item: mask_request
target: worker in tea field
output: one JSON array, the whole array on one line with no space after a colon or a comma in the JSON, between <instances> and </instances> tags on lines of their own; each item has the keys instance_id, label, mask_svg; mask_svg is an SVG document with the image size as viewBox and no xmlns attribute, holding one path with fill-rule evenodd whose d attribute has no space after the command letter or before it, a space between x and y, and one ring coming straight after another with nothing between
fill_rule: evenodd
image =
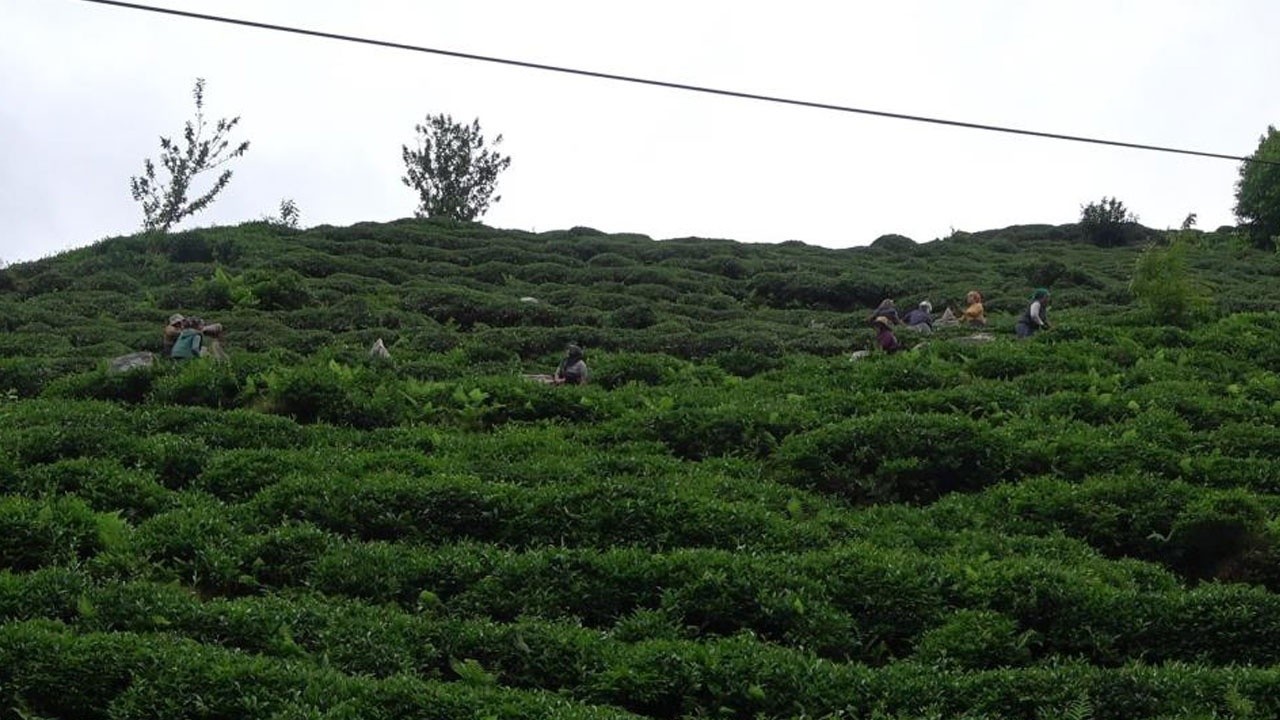
<instances>
[{"instance_id":1,"label":"worker in tea field","mask_svg":"<svg viewBox=\"0 0 1280 720\"><path fill-rule=\"evenodd\" d=\"M218 323L205 323L202 319L195 317L186 317L175 313L164 330L165 355L174 359L190 359L207 356L225 360L226 354L220 343L223 333L223 326Z\"/></svg>"},{"instance_id":2,"label":"worker in tea field","mask_svg":"<svg viewBox=\"0 0 1280 720\"><path fill-rule=\"evenodd\" d=\"M933 309L931 303L927 300L920 303L917 307L909 312L904 319L905 325L912 330L924 334L932 334L934 321L931 314Z\"/></svg>"},{"instance_id":3,"label":"worker in tea field","mask_svg":"<svg viewBox=\"0 0 1280 720\"><path fill-rule=\"evenodd\" d=\"M876 341L878 347L887 353L894 353L904 349L902 345L892 330L892 320L886 316L879 316L874 319L873 324L877 332Z\"/></svg>"},{"instance_id":4,"label":"worker in tea field","mask_svg":"<svg viewBox=\"0 0 1280 720\"><path fill-rule=\"evenodd\" d=\"M585 362L584 350L578 344L570 344L567 349L565 358L561 362L553 377L553 384L559 385L566 384L587 384L589 377L589 372Z\"/></svg>"},{"instance_id":5,"label":"worker in tea field","mask_svg":"<svg viewBox=\"0 0 1280 720\"><path fill-rule=\"evenodd\" d=\"M182 331L185 318L182 314L176 314L171 315L163 331L163 336L162 353L164 357L170 357L175 342Z\"/></svg>"},{"instance_id":6,"label":"worker in tea field","mask_svg":"<svg viewBox=\"0 0 1280 720\"><path fill-rule=\"evenodd\" d=\"M877 307L868 318L868 322L873 325L878 319L882 317L888 320L892 325L897 325L903 323L893 300L889 298L885 298Z\"/></svg>"},{"instance_id":7,"label":"worker in tea field","mask_svg":"<svg viewBox=\"0 0 1280 720\"><path fill-rule=\"evenodd\" d=\"M1030 304L1018 319L1015 325L1016 334L1019 339L1026 339L1042 329L1048 329L1050 324L1047 318L1047 311L1049 303L1049 291L1045 288L1037 288L1032 294Z\"/></svg>"},{"instance_id":8,"label":"worker in tea field","mask_svg":"<svg viewBox=\"0 0 1280 720\"><path fill-rule=\"evenodd\" d=\"M983 298L980 292L976 290L970 290L966 296L966 301L967 305L960 318L961 322L966 324L978 326L985 326L987 323L985 315L985 308L983 302Z\"/></svg>"}]
</instances>

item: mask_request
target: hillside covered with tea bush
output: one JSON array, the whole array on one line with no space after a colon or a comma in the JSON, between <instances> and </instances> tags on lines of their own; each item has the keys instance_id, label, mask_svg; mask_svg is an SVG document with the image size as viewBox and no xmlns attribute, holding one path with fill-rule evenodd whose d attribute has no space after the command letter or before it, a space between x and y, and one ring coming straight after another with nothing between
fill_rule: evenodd
<instances>
[{"instance_id":1,"label":"hillside covered with tea bush","mask_svg":"<svg viewBox=\"0 0 1280 720\"><path fill-rule=\"evenodd\" d=\"M1280 713L1280 256L1249 248L1228 232L1190 234L1190 277L1208 298L1182 326L1159 325L1134 299L1130 283L1141 247L1093 247L1071 226L1022 226L919 243L892 235L855 250L606 234L585 228L539 234L416 220L297 231L261 223L164 235L121 237L0 272L0 718L700 718L1274 718ZM865 316L884 297L958 308L973 288L985 293L994 341L973 342L970 329L942 329L909 352L849 359L872 342ZM202 360L110 375L110 357L161 347L161 326L174 311L224 323L229 362ZM1054 328L1022 343L1013 340L1012 324L1033 286L1052 288ZM581 387L539 385L521 375L551 372L568 341L584 345L594 382ZM392 359L367 356L380 337Z\"/></svg>"}]
</instances>

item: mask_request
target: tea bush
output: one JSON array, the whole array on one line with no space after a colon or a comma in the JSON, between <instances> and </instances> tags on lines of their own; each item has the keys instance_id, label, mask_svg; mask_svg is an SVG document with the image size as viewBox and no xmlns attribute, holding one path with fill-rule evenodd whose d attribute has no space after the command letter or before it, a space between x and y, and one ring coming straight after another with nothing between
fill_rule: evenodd
<instances>
[{"instance_id":1,"label":"tea bush","mask_svg":"<svg viewBox=\"0 0 1280 720\"><path fill-rule=\"evenodd\" d=\"M870 416L851 419L810 432L794 435L783 441L776 455L775 471L779 481L833 493L859 503L900 502L928 502L950 492L975 490L998 481L1008 472L1013 443L984 424L962 416L881 412Z\"/></svg>"},{"instance_id":2,"label":"tea bush","mask_svg":"<svg viewBox=\"0 0 1280 720\"><path fill-rule=\"evenodd\" d=\"M51 565L75 563L90 558L113 541L109 533L113 528L110 522L102 520L82 501L73 497L58 497L45 500L29 500L18 497L0 497L0 565L12 570L32 570Z\"/></svg>"},{"instance_id":3,"label":"tea bush","mask_svg":"<svg viewBox=\"0 0 1280 720\"><path fill-rule=\"evenodd\" d=\"M1216 312L1182 328L1149 325L1128 288L1138 249L1081 244L1075 227L1017 226L895 248L823 248L605 234L585 228L537 234L459 223L407 220L287 231L260 223L188 232L179 242L137 235L5 269L0 292L0 715L43 717L716 717L1272 717L1278 708L1280 503L1276 498L1280 382L1276 381L1280 260L1209 232L1186 249L1189 273L1216 288ZM984 292L993 340L975 342L969 328L941 328L907 353L847 359L873 340L862 320L882 297L955 306L974 287ZM227 325L230 362L165 363L124 376L105 373L107 356L160 348L160 326L173 311L211 317ZM1054 328L1026 343L1011 340L1029 272L1055 276ZM594 381L586 387L544 387L519 375L552 371L569 341L586 346ZM366 355L378 337L392 349L389 363Z\"/></svg>"},{"instance_id":4,"label":"tea bush","mask_svg":"<svg viewBox=\"0 0 1280 720\"><path fill-rule=\"evenodd\" d=\"M126 468L114 460L77 458L28 467L10 490L31 497L51 497L63 494L75 495L97 512L118 512L123 518L133 521L144 519L169 508L173 501L173 494L160 483L155 472L136 468Z\"/></svg>"}]
</instances>

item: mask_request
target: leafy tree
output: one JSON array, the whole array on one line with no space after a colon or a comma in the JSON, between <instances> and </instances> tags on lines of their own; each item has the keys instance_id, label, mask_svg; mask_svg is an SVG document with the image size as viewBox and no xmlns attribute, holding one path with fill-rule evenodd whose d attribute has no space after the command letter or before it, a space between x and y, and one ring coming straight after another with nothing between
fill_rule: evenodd
<instances>
[{"instance_id":1,"label":"leafy tree","mask_svg":"<svg viewBox=\"0 0 1280 720\"><path fill-rule=\"evenodd\" d=\"M196 106L195 120L186 123L183 135L185 147L181 148L168 137L161 137L161 164L170 177L167 184L156 178L156 167L150 158L144 159L144 176L132 176L130 182L133 199L142 204L145 230L163 233L185 218L207 207L229 182L232 176L232 170L224 170L209 190L193 200L188 200L192 182L197 175L212 170L245 153L249 147L249 141L242 142L227 154L230 145L229 134L239 122L239 117L218 120L213 129L213 137L205 138L208 125L203 114L204 78L197 78L193 93Z\"/></svg>"},{"instance_id":2,"label":"leafy tree","mask_svg":"<svg viewBox=\"0 0 1280 720\"><path fill-rule=\"evenodd\" d=\"M415 151L402 145L402 156L406 165L406 174L401 181L418 192L420 199L417 215L421 217L440 217L468 221L476 219L488 209L498 175L510 165L511 159L488 149L477 118L469 125L456 123L448 114L427 115L426 125L415 125L419 145ZM495 146L503 141L499 134L494 141ZM493 203L501 200L500 196L492 198Z\"/></svg>"},{"instance_id":3,"label":"leafy tree","mask_svg":"<svg viewBox=\"0 0 1280 720\"><path fill-rule=\"evenodd\" d=\"M1251 240L1255 246L1265 249L1280 247L1280 134L1274 126L1269 126L1266 135L1261 137L1256 152L1239 167L1239 179L1236 185L1236 206L1234 210L1236 217L1248 230Z\"/></svg>"},{"instance_id":4,"label":"leafy tree","mask_svg":"<svg viewBox=\"0 0 1280 720\"><path fill-rule=\"evenodd\" d=\"M1208 293L1193 276L1189 268L1188 255L1191 246L1190 231L1174 233L1171 242L1166 246L1150 245L1138 258L1130 286L1135 297L1148 311L1155 320L1164 324L1181 326L1189 324L1195 313L1205 307L1209 301Z\"/></svg>"},{"instance_id":5,"label":"leafy tree","mask_svg":"<svg viewBox=\"0 0 1280 720\"><path fill-rule=\"evenodd\" d=\"M278 215L264 217L265 221L271 224L290 229L298 229L301 215L300 209L295 201L291 198L285 198L280 201Z\"/></svg>"},{"instance_id":6,"label":"leafy tree","mask_svg":"<svg viewBox=\"0 0 1280 720\"><path fill-rule=\"evenodd\" d=\"M1138 218L1125 207L1122 202L1115 198L1104 197L1098 202L1092 202L1082 207L1079 225L1085 240L1101 247L1112 247L1125 244L1130 238L1132 234L1131 228L1137 223Z\"/></svg>"}]
</instances>

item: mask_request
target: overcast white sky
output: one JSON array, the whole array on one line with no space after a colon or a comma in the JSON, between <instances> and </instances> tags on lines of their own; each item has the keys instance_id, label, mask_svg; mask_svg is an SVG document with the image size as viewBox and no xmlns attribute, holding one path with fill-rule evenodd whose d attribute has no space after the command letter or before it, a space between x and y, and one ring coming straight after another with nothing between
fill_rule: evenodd
<instances>
[{"instance_id":1,"label":"overcast white sky","mask_svg":"<svg viewBox=\"0 0 1280 720\"><path fill-rule=\"evenodd\" d=\"M127 187L146 157L157 157L159 135L178 137L191 112L194 78L206 77L206 116L241 116L237 136L253 143L220 200L182 227L236 223L273 214L286 196L298 202L304 225L384 221L413 215L417 196L402 184L401 148L427 113L446 112L506 137L500 149L514 159L498 186L502 198L481 220L491 226L543 231L581 225L660 238L698 236L753 242L801 241L831 247L862 245L893 231L924 242L958 229L973 231L1021 223L1073 223L1083 202L1116 195L1151 227L1175 227L1192 211L1207 229L1231 223L1235 162L1022 137L696 94L303 37L67 0L0 0L0 259L13 263L138 230L142 216ZM830 0L651 0L641 3L562 0L150 0L153 5L508 58L865 108L1240 155L1250 155L1268 124L1279 124L1280 3L1273 0Z\"/></svg>"}]
</instances>

